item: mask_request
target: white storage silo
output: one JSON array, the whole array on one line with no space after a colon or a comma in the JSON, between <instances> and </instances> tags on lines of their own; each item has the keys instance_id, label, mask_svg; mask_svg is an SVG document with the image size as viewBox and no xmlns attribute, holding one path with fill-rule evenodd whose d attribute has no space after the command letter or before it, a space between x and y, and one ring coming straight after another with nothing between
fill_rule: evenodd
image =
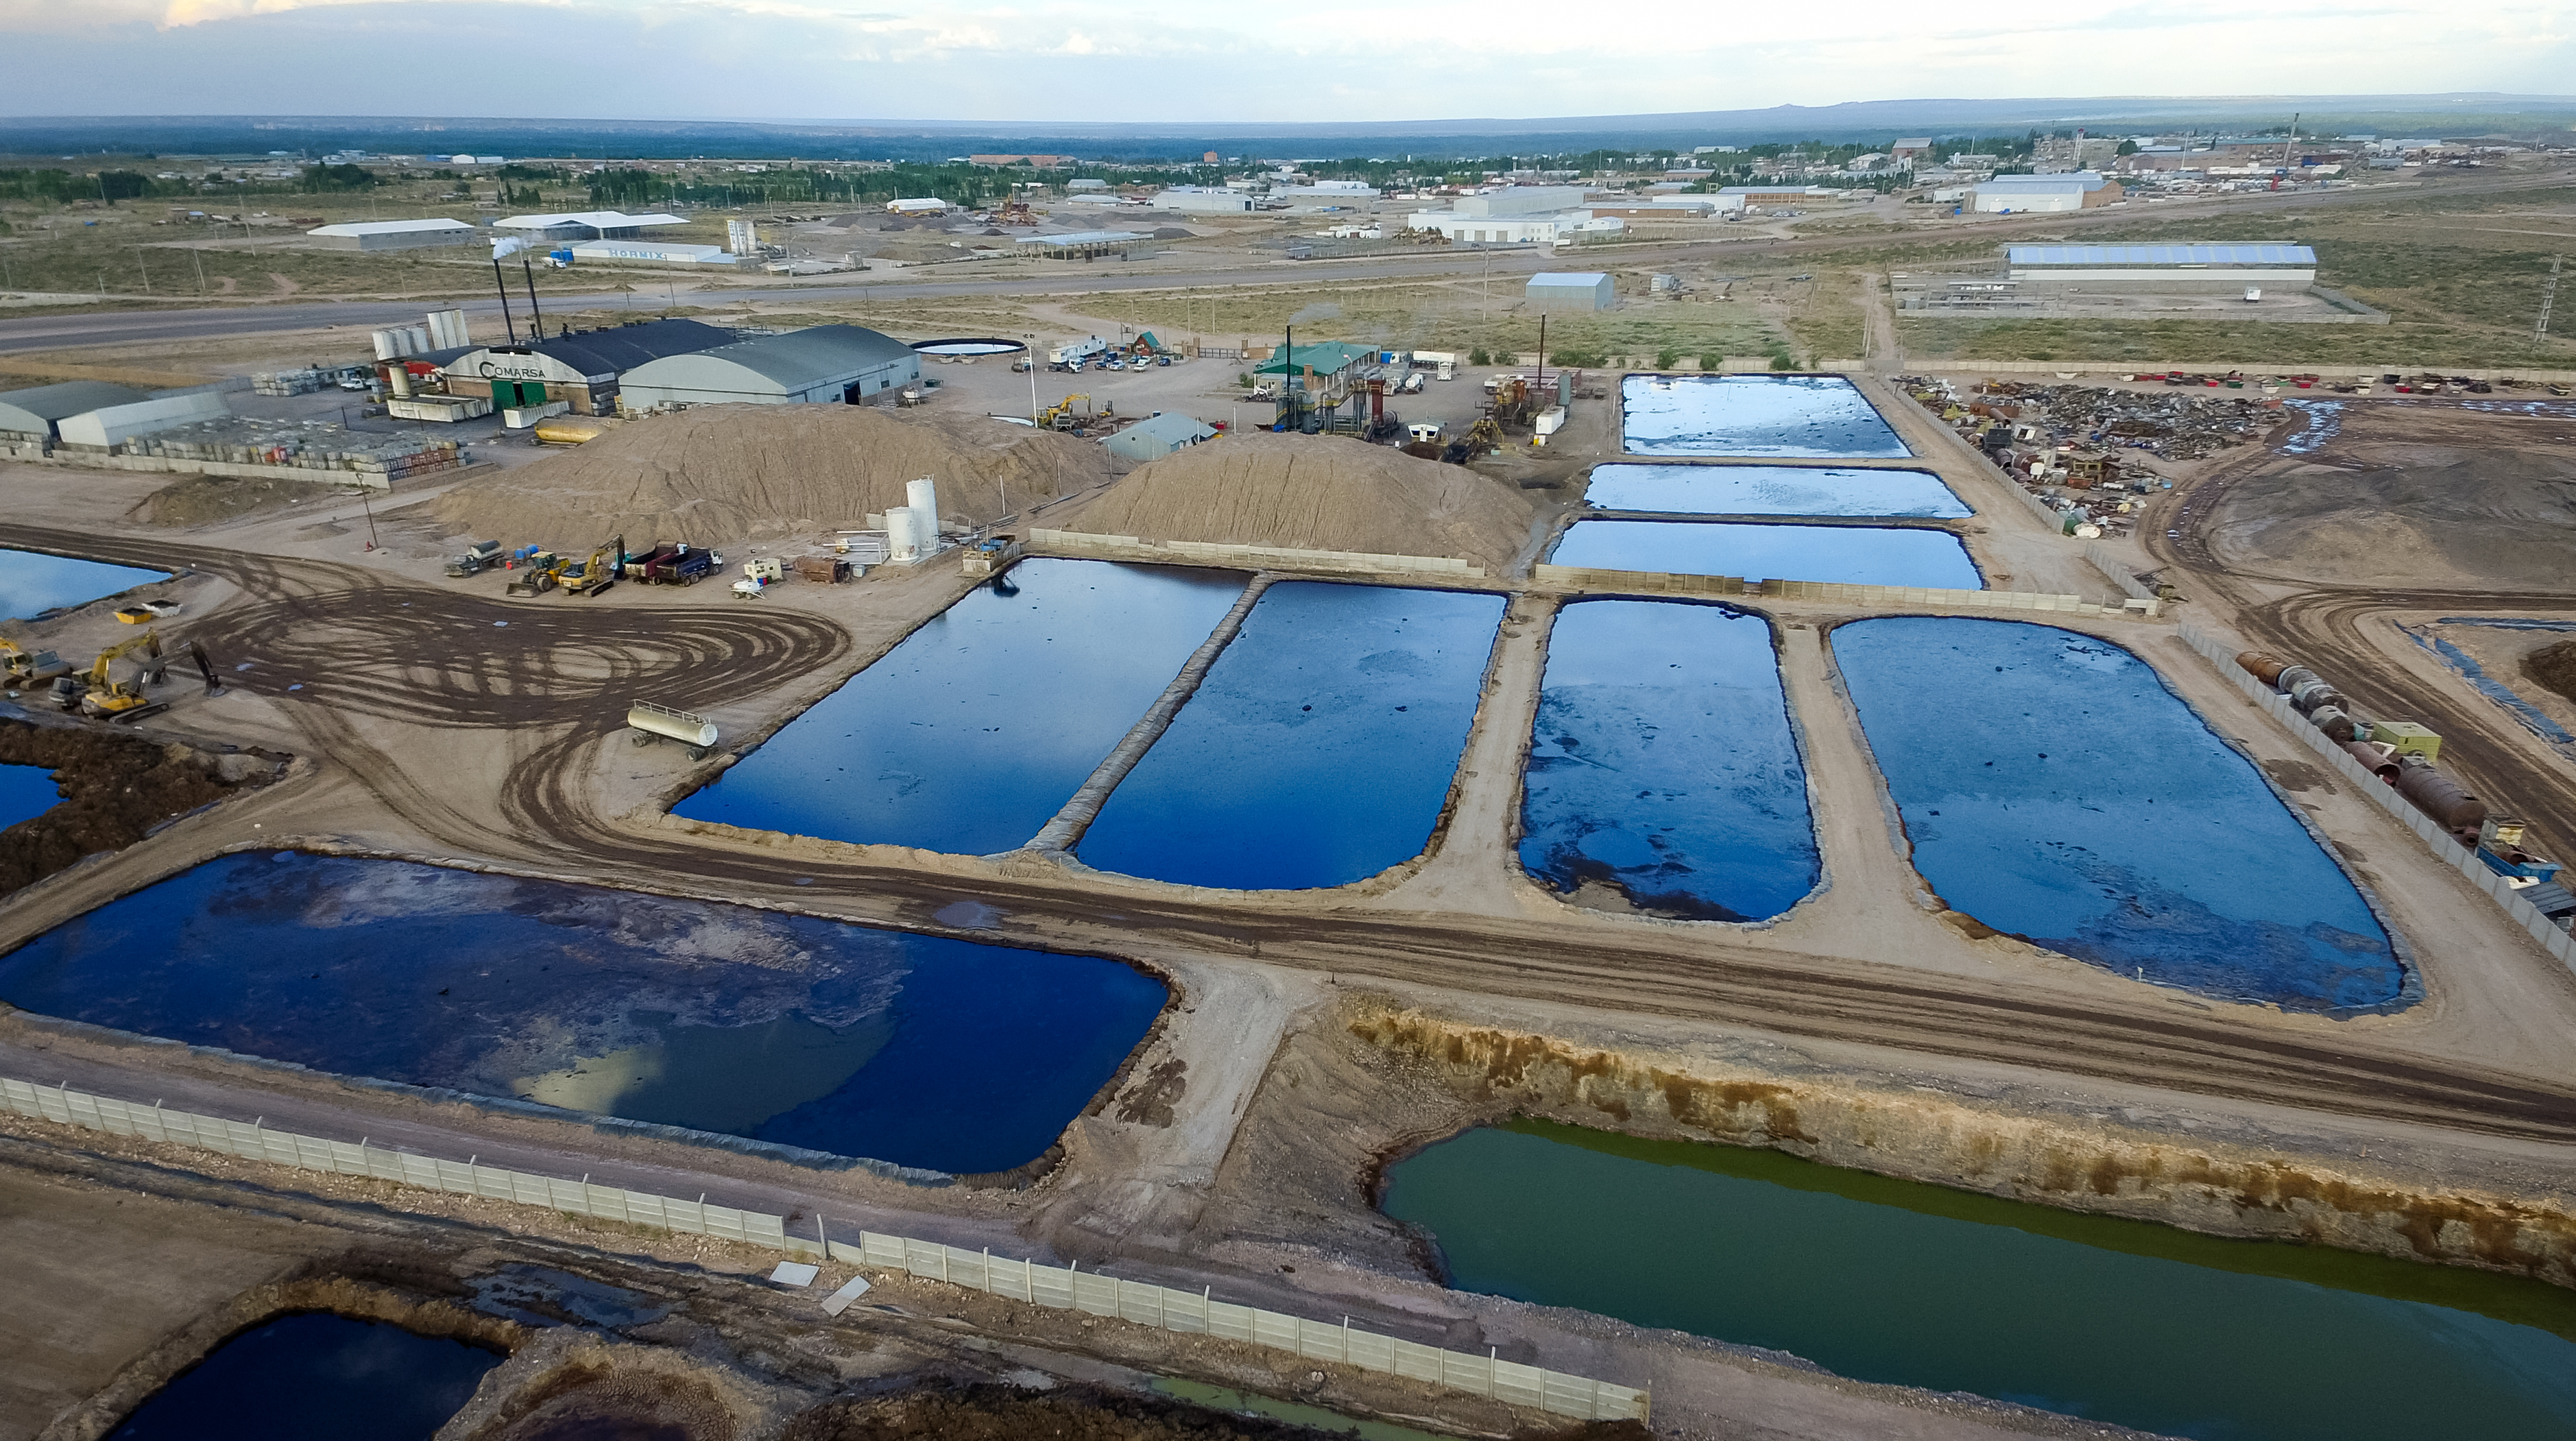
<instances>
[{"instance_id":1,"label":"white storage silo","mask_svg":"<svg viewBox=\"0 0 2576 1441\"><path fill-rule=\"evenodd\" d=\"M410 355L426 354L432 347L426 326L411 326L403 328L407 347L403 354Z\"/></svg>"},{"instance_id":2,"label":"white storage silo","mask_svg":"<svg viewBox=\"0 0 2576 1441\"><path fill-rule=\"evenodd\" d=\"M884 515L888 536L889 558L893 563L910 564L920 562L924 553L916 511L909 506L889 508Z\"/></svg>"},{"instance_id":3,"label":"white storage silo","mask_svg":"<svg viewBox=\"0 0 2576 1441\"><path fill-rule=\"evenodd\" d=\"M923 521L922 539L925 552L936 551L939 516L935 480L929 476L907 482L907 506L919 514Z\"/></svg>"},{"instance_id":4,"label":"white storage silo","mask_svg":"<svg viewBox=\"0 0 2576 1441\"><path fill-rule=\"evenodd\" d=\"M403 353L400 340L395 331L381 328L373 331L371 337L375 360L385 360L399 358Z\"/></svg>"}]
</instances>

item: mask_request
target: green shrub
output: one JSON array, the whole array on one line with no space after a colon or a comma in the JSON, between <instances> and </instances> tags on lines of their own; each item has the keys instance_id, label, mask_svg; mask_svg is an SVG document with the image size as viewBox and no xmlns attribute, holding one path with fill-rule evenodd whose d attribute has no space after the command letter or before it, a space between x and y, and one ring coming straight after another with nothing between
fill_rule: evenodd
<instances>
[{"instance_id":1,"label":"green shrub","mask_svg":"<svg viewBox=\"0 0 2576 1441\"><path fill-rule=\"evenodd\" d=\"M1475 347L1470 350L1467 359L1468 365L1472 367L1483 367L1493 363L1489 354L1483 347Z\"/></svg>"}]
</instances>

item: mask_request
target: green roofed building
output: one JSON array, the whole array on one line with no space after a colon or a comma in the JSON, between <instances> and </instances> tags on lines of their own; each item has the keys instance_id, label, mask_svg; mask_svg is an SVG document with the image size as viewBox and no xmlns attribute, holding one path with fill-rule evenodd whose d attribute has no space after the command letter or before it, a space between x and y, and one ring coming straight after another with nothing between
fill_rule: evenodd
<instances>
[{"instance_id":1,"label":"green roofed building","mask_svg":"<svg viewBox=\"0 0 2576 1441\"><path fill-rule=\"evenodd\" d=\"M1379 352L1372 349L1340 342L1322 342L1294 347L1292 356L1275 350L1270 359L1256 367L1256 374L1302 374L1310 368L1318 378L1337 375L1350 368L1373 360Z\"/></svg>"}]
</instances>

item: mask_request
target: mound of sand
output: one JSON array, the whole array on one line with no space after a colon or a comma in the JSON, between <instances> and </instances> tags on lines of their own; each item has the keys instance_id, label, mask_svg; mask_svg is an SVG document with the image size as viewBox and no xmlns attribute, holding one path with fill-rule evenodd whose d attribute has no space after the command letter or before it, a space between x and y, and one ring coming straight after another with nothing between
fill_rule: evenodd
<instances>
[{"instance_id":1,"label":"mound of sand","mask_svg":"<svg viewBox=\"0 0 2576 1441\"><path fill-rule=\"evenodd\" d=\"M2414 414L2358 406L2347 408L2342 435L2319 456L2331 466L2284 456L2234 486L2212 515L2212 541L2221 558L2246 570L2337 584L2566 589L2576 537L2576 458L2560 441L2566 422L2458 411Z\"/></svg>"},{"instance_id":2,"label":"mound of sand","mask_svg":"<svg viewBox=\"0 0 2576 1441\"><path fill-rule=\"evenodd\" d=\"M866 515L904 504L909 480L935 477L944 521L982 523L1107 481L1110 460L1098 444L979 417L812 404L711 406L631 422L577 448L460 485L435 502L433 513L459 530L503 542L579 546L622 533L632 549L660 540L706 545L862 525Z\"/></svg>"},{"instance_id":3,"label":"mound of sand","mask_svg":"<svg viewBox=\"0 0 2576 1441\"><path fill-rule=\"evenodd\" d=\"M2566 700L2576 703L2576 640L2557 642L2535 650L2523 657L2521 669L2526 676Z\"/></svg>"},{"instance_id":4,"label":"mound of sand","mask_svg":"<svg viewBox=\"0 0 2576 1441\"><path fill-rule=\"evenodd\" d=\"M1346 438L1255 433L1202 444L1140 467L1063 525L1064 529L1144 538L1459 558L1500 574L1527 542L1535 507L1518 488L1469 471Z\"/></svg>"}]
</instances>

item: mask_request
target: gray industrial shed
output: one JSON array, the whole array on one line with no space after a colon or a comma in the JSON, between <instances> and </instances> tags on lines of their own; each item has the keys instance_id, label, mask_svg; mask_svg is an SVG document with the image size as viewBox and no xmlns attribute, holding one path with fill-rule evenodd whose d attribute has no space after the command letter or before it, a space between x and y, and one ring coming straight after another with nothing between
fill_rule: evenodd
<instances>
[{"instance_id":1,"label":"gray industrial shed","mask_svg":"<svg viewBox=\"0 0 2576 1441\"><path fill-rule=\"evenodd\" d=\"M1195 418L1175 412L1165 412L1148 418L1117 432L1104 442L1105 448L1115 455L1137 462L1151 461L1214 437L1218 432Z\"/></svg>"},{"instance_id":2,"label":"gray industrial shed","mask_svg":"<svg viewBox=\"0 0 2576 1441\"><path fill-rule=\"evenodd\" d=\"M626 372L621 383L628 407L738 403L861 402L920 378L919 356L907 345L873 330L851 325L824 325L779 335L759 337L699 352L659 359Z\"/></svg>"},{"instance_id":3,"label":"gray industrial shed","mask_svg":"<svg viewBox=\"0 0 2576 1441\"><path fill-rule=\"evenodd\" d=\"M1526 286L1525 299L1533 309L1559 311L1598 311L1611 309L1616 299L1612 276L1601 272L1541 273L1532 276Z\"/></svg>"},{"instance_id":4,"label":"gray industrial shed","mask_svg":"<svg viewBox=\"0 0 2576 1441\"><path fill-rule=\"evenodd\" d=\"M50 385L0 392L0 435L23 440L52 440L58 438L60 420L104 408L134 404L150 399L148 392L121 385L97 381L75 381Z\"/></svg>"}]
</instances>

